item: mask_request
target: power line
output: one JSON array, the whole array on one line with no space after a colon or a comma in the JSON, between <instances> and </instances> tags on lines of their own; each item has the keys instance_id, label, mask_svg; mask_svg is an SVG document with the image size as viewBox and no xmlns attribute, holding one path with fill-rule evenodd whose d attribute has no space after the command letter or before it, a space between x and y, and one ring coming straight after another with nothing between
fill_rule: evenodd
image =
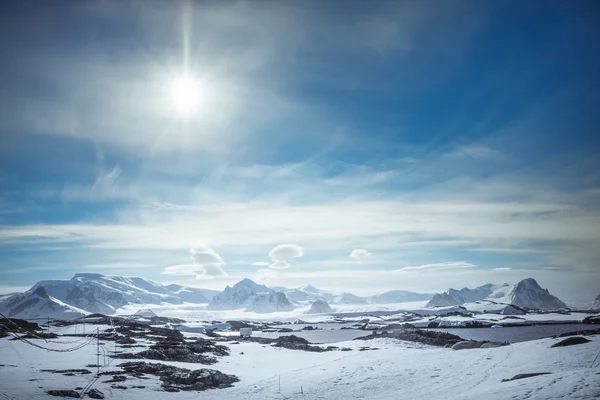
<instances>
[{"instance_id":1,"label":"power line","mask_svg":"<svg viewBox=\"0 0 600 400\"><path fill-rule=\"evenodd\" d=\"M46 394L46 391L43 384L43 379L40 378L35 371L27 362L21 355L13 344L9 341L7 341L11 347L17 355L30 371L36 381L39 382L40 386L39 388L43 391L44 395Z\"/></svg>"}]
</instances>

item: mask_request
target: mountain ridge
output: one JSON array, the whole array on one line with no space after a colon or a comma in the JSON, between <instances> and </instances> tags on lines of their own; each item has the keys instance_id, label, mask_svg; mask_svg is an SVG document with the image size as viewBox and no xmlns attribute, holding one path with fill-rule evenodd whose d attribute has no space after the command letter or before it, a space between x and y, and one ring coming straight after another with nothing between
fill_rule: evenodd
<instances>
[{"instance_id":1,"label":"mountain ridge","mask_svg":"<svg viewBox=\"0 0 600 400\"><path fill-rule=\"evenodd\" d=\"M477 287L473 289L465 288L458 290L451 288L446 292L437 294L429 301L426 307L432 308L436 307L457 306L468 303L487 300L502 304L513 305L521 308L539 310L556 310L568 308L565 303L555 296L551 295L547 289L542 289L534 278L526 278L514 285L504 284L499 285L487 284Z\"/></svg>"}]
</instances>

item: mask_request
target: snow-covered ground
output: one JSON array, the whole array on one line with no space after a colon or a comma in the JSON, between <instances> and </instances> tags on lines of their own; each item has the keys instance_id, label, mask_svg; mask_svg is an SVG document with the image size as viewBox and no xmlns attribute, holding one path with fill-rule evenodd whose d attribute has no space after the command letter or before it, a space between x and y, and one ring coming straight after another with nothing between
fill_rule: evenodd
<instances>
[{"instance_id":1,"label":"snow-covered ground","mask_svg":"<svg viewBox=\"0 0 600 400\"><path fill-rule=\"evenodd\" d=\"M567 347L549 348L559 339L543 339L498 348L455 351L445 348L437 348L389 339L340 342L338 346L353 349L346 352L337 351L320 353L283 349L256 343L227 344L231 350L231 355L219 359L218 363L209 367L238 376L241 380L231 388L196 392L165 393L161 391L158 379L128 379L125 386L142 385L143 389L113 389L101 379L93 386L105 392L106 398L115 399L304 399L396 399L402 398L449 399L596 399L600 397L600 366L590 367L600 348L600 336L589 336L590 343ZM72 389L85 386L92 378L94 374L69 376L39 371L43 369L73 369L96 363L94 343L71 353L49 353L19 341L11 341L0 338L0 391L2 398L23 399L48 399L45 389ZM501 382L519 373L550 372L551 374L507 382ZM72 338L62 338L42 345L61 349L73 345L54 342L75 340ZM166 363L192 369L206 367L198 364ZM114 360L105 370L113 369L122 360ZM358 351L361 346L371 347L370 351ZM109 342L107 352L114 345Z\"/></svg>"}]
</instances>

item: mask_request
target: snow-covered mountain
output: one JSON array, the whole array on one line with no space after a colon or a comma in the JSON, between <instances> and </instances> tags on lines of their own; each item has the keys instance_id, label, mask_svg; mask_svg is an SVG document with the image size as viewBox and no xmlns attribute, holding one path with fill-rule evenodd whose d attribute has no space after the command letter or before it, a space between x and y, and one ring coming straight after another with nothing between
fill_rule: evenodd
<instances>
[{"instance_id":1,"label":"snow-covered mountain","mask_svg":"<svg viewBox=\"0 0 600 400\"><path fill-rule=\"evenodd\" d=\"M463 305L461 304L487 300L504 304L512 304L519 307L537 310L556 310L568 307L556 297L550 294L547 289L542 289L532 277L521 281L515 285L504 284L500 285L487 284L474 289L464 288L460 290L450 289L444 293L437 294L428 302L427 307L441 307Z\"/></svg>"},{"instance_id":2,"label":"snow-covered mountain","mask_svg":"<svg viewBox=\"0 0 600 400\"><path fill-rule=\"evenodd\" d=\"M302 302L319 300L330 301L334 301L334 294L330 292L318 289L311 285L307 285L299 288L290 289L282 287L271 287L271 289L285 294L289 301L294 302Z\"/></svg>"},{"instance_id":3,"label":"snow-covered mountain","mask_svg":"<svg viewBox=\"0 0 600 400\"><path fill-rule=\"evenodd\" d=\"M231 287L227 286L222 292L214 296L208 304L207 309L212 310L227 310L240 309L244 308L246 311L261 312L288 311L294 308L284 293L278 292L263 285L260 285L247 278L245 278Z\"/></svg>"},{"instance_id":4,"label":"snow-covered mountain","mask_svg":"<svg viewBox=\"0 0 600 400\"><path fill-rule=\"evenodd\" d=\"M363 298L355 295L351 293L343 293L342 295L338 296L335 297L335 302L339 304L367 304L367 301Z\"/></svg>"},{"instance_id":5,"label":"snow-covered mountain","mask_svg":"<svg viewBox=\"0 0 600 400\"><path fill-rule=\"evenodd\" d=\"M309 310L305 311L305 314L316 314L329 313L333 313L335 310L331 308L327 302L322 300L317 300L312 303L312 304Z\"/></svg>"},{"instance_id":6,"label":"snow-covered mountain","mask_svg":"<svg viewBox=\"0 0 600 400\"><path fill-rule=\"evenodd\" d=\"M101 274L80 273L67 280L48 280L39 282L26 292L3 299L0 304L5 310L7 306L11 310L20 303L19 299L27 298L40 289L50 297L54 303L59 302L85 314L92 313L114 314L117 309L129 304L159 304L163 303L180 304L187 302L204 304L209 302L208 296L212 297L217 291L185 287L178 285L165 286L159 283L137 277L106 276Z\"/></svg>"},{"instance_id":7,"label":"snow-covered mountain","mask_svg":"<svg viewBox=\"0 0 600 400\"><path fill-rule=\"evenodd\" d=\"M0 303L0 312L7 317L25 319L29 320L41 318L48 318L65 320L77 318L88 314L85 310L78 309L50 296L42 287L37 287L26 292L14 294Z\"/></svg>"},{"instance_id":8,"label":"snow-covered mountain","mask_svg":"<svg viewBox=\"0 0 600 400\"><path fill-rule=\"evenodd\" d=\"M509 303L525 308L537 310L555 310L567 308L566 304L556 297L550 294L548 290L540 287L536 280L532 278L528 278L521 281L512 289L506 297L497 299L498 302Z\"/></svg>"},{"instance_id":9,"label":"snow-covered mountain","mask_svg":"<svg viewBox=\"0 0 600 400\"><path fill-rule=\"evenodd\" d=\"M412 291L396 290L389 291L379 294L372 296L367 299L368 303L373 304L388 304L408 302L423 301L432 299L433 294L410 292Z\"/></svg>"},{"instance_id":10,"label":"snow-covered mountain","mask_svg":"<svg viewBox=\"0 0 600 400\"><path fill-rule=\"evenodd\" d=\"M600 293L597 297L596 295L595 301L593 307L596 309L600 309Z\"/></svg>"},{"instance_id":11,"label":"snow-covered mountain","mask_svg":"<svg viewBox=\"0 0 600 400\"><path fill-rule=\"evenodd\" d=\"M166 286L175 296L179 297L182 301L190 303L207 303L217 294L221 292L216 290L197 288L190 287L186 287L179 285L175 284L171 284Z\"/></svg>"},{"instance_id":12,"label":"snow-covered mountain","mask_svg":"<svg viewBox=\"0 0 600 400\"><path fill-rule=\"evenodd\" d=\"M284 293L280 292L271 292L269 293L258 293L250 297L245 303L246 309L244 310L250 312L265 313L285 311L290 311L294 309L294 307L289 301Z\"/></svg>"}]
</instances>

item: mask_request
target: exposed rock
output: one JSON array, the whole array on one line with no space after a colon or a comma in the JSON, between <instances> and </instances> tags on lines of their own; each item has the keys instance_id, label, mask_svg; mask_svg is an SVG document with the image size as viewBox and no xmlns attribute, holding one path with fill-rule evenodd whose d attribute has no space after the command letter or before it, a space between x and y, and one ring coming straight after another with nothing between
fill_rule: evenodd
<instances>
[{"instance_id":1,"label":"exposed rock","mask_svg":"<svg viewBox=\"0 0 600 400\"><path fill-rule=\"evenodd\" d=\"M293 335L287 336L281 336L274 342L273 346L277 347L281 347L294 350L300 350L316 352L321 352L333 350L338 348L331 346L325 348L318 346L311 346L309 341L303 338Z\"/></svg>"},{"instance_id":2,"label":"exposed rock","mask_svg":"<svg viewBox=\"0 0 600 400\"><path fill-rule=\"evenodd\" d=\"M570 337L552 345L551 348L558 347L562 347L574 345L583 344L590 342L590 340L580 336L573 336L575 337Z\"/></svg>"},{"instance_id":3,"label":"exposed rock","mask_svg":"<svg viewBox=\"0 0 600 400\"><path fill-rule=\"evenodd\" d=\"M415 342L435 346L445 347L446 346L450 346L465 340L458 336L443 332L429 331L418 329L407 329L403 331L395 331L391 333L379 334L374 333L367 336L357 338L354 340L369 340L379 338L392 338L400 340Z\"/></svg>"},{"instance_id":4,"label":"exposed rock","mask_svg":"<svg viewBox=\"0 0 600 400\"><path fill-rule=\"evenodd\" d=\"M255 328L255 325L253 325L243 321L225 321L231 325L231 330L235 331L239 331L242 328Z\"/></svg>"},{"instance_id":5,"label":"exposed rock","mask_svg":"<svg viewBox=\"0 0 600 400\"><path fill-rule=\"evenodd\" d=\"M592 315L594 316L589 316L584 318L582 322L584 324L600 324L600 315Z\"/></svg>"},{"instance_id":6,"label":"exposed rock","mask_svg":"<svg viewBox=\"0 0 600 400\"><path fill-rule=\"evenodd\" d=\"M287 328L282 328L277 331L280 333L289 333L294 331L293 329Z\"/></svg>"},{"instance_id":7,"label":"exposed rock","mask_svg":"<svg viewBox=\"0 0 600 400\"><path fill-rule=\"evenodd\" d=\"M190 370L163 364L158 364L142 362L130 362L119 365L126 373L135 374L151 374L159 377L162 382L162 386L165 391L196 390L201 390L230 387L234 383L240 380L236 376L225 374L219 371L210 369Z\"/></svg>"},{"instance_id":8,"label":"exposed rock","mask_svg":"<svg viewBox=\"0 0 600 400\"><path fill-rule=\"evenodd\" d=\"M126 376L122 375L113 375L113 378L110 380L103 381L102 383L111 383L122 382L126 380L127 378Z\"/></svg>"},{"instance_id":9,"label":"exposed rock","mask_svg":"<svg viewBox=\"0 0 600 400\"><path fill-rule=\"evenodd\" d=\"M136 340L130 337L126 336L114 341L118 344L126 345L135 344L136 342Z\"/></svg>"},{"instance_id":10,"label":"exposed rock","mask_svg":"<svg viewBox=\"0 0 600 400\"><path fill-rule=\"evenodd\" d=\"M49 372L57 374L58 373L70 376L72 376L76 374L86 375L87 374L91 374L91 371L86 369L69 369L65 370L40 370L43 372Z\"/></svg>"},{"instance_id":11,"label":"exposed rock","mask_svg":"<svg viewBox=\"0 0 600 400\"><path fill-rule=\"evenodd\" d=\"M10 318L0 318L0 331L17 332L22 330L29 331L38 331L41 329L37 323L33 323L22 319Z\"/></svg>"},{"instance_id":12,"label":"exposed rock","mask_svg":"<svg viewBox=\"0 0 600 400\"><path fill-rule=\"evenodd\" d=\"M94 388L87 392L87 396L90 398L97 399L104 399L105 396L104 395L100 390Z\"/></svg>"},{"instance_id":13,"label":"exposed rock","mask_svg":"<svg viewBox=\"0 0 600 400\"><path fill-rule=\"evenodd\" d=\"M213 356L209 356L208 354L223 356L229 355L229 351L227 347L222 345L218 345L213 341L200 338L191 343L183 341L183 339L175 338L171 340L163 340L152 345L151 348L137 353L125 353L114 355L113 358L124 359L130 359L143 358L155 360L173 361L199 363L208 365L216 363L217 359Z\"/></svg>"},{"instance_id":14,"label":"exposed rock","mask_svg":"<svg viewBox=\"0 0 600 400\"><path fill-rule=\"evenodd\" d=\"M47 393L52 396L63 397L76 398L80 398L80 394L76 391L74 390L48 390Z\"/></svg>"},{"instance_id":15,"label":"exposed rock","mask_svg":"<svg viewBox=\"0 0 600 400\"><path fill-rule=\"evenodd\" d=\"M334 312L334 308L333 310L326 301L322 300L317 300L312 303L312 304L309 310L306 311L305 314L313 314L330 313Z\"/></svg>"},{"instance_id":16,"label":"exposed rock","mask_svg":"<svg viewBox=\"0 0 600 400\"><path fill-rule=\"evenodd\" d=\"M543 372L539 373L532 373L518 374L513 377L509 379L503 379L502 382L506 382L516 380L542 375L551 374L550 372Z\"/></svg>"},{"instance_id":17,"label":"exposed rock","mask_svg":"<svg viewBox=\"0 0 600 400\"><path fill-rule=\"evenodd\" d=\"M591 329L589 330L583 330L568 332L559 335L558 337L565 337L581 335L583 336L594 335L600 334L600 329Z\"/></svg>"}]
</instances>

